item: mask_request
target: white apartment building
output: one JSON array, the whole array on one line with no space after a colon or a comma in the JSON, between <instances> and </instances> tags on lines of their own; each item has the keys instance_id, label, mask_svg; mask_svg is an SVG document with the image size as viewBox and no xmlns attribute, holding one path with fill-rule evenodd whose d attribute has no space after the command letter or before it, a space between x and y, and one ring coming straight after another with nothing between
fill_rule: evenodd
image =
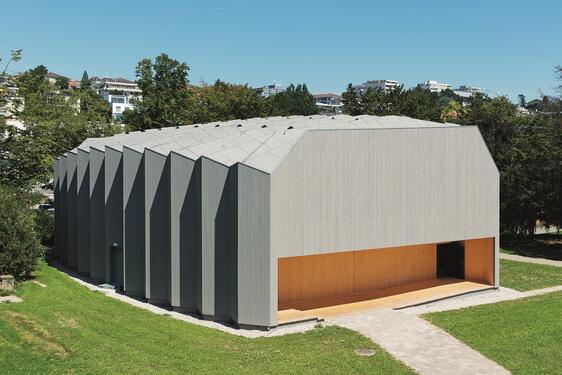
<instances>
[{"instance_id":1,"label":"white apartment building","mask_svg":"<svg viewBox=\"0 0 562 375\"><path fill-rule=\"evenodd\" d=\"M419 87L430 90L432 92L441 92L445 90L449 90L451 89L451 85L446 83L441 83L437 81L433 80L426 80L418 85Z\"/></svg>"},{"instance_id":2,"label":"white apartment building","mask_svg":"<svg viewBox=\"0 0 562 375\"><path fill-rule=\"evenodd\" d=\"M261 87L261 96L265 98L285 91L285 89L283 85L276 83L273 84Z\"/></svg>"},{"instance_id":3,"label":"white apartment building","mask_svg":"<svg viewBox=\"0 0 562 375\"><path fill-rule=\"evenodd\" d=\"M342 96L332 93L320 93L318 94L314 94L313 96L320 113L328 115L339 114L343 112Z\"/></svg>"},{"instance_id":4,"label":"white apartment building","mask_svg":"<svg viewBox=\"0 0 562 375\"><path fill-rule=\"evenodd\" d=\"M380 79L382 80L369 80L359 85L354 85L353 87L357 92L359 94L363 93L370 88L385 92L388 92L400 86L400 84L398 81L394 80Z\"/></svg>"},{"instance_id":5,"label":"white apartment building","mask_svg":"<svg viewBox=\"0 0 562 375\"><path fill-rule=\"evenodd\" d=\"M90 80L92 89L99 95L103 97L111 105L112 115L115 120L120 120L125 109L133 109L132 99L142 99L142 91L140 90L135 82L122 78L106 78L92 77Z\"/></svg>"},{"instance_id":6,"label":"white apartment building","mask_svg":"<svg viewBox=\"0 0 562 375\"><path fill-rule=\"evenodd\" d=\"M476 93L480 93L485 94L486 90L482 88L477 87L468 85L461 85L460 87L453 91L457 92L457 91L470 93L472 94Z\"/></svg>"},{"instance_id":7,"label":"white apartment building","mask_svg":"<svg viewBox=\"0 0 562 375\"><path fill-rule=\"evenodd\" d=\"M464 106L468 103L468 99L473 95L477 93L485 94L486 90L482 88L472 86L468 85L462 85L458 88L452 91L461 98L461 102Z\"/></svg>"}]
</instances>

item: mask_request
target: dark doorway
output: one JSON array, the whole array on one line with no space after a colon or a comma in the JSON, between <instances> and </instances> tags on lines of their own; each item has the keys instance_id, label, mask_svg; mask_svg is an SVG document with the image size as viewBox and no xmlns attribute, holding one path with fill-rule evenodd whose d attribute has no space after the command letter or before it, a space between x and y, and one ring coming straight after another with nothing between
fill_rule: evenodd
<instances>
[{"instance_id":1,"label":"dark doorway","mask_svg":"<svg viewBox=\"0 0 562 375\"><path fill-rule=\"evenodd\" d=\"M121 247L115 246L110 246L110 283L119 289L123 289L123 251Z\"/></svg>"},{"instance_id":2,"label":"dark doorway","mask_svg":"<svg viewBox=\"0 0 562 375\"><path fill-rule=\"evenodd\" d=\"M460 242L454 242L439 244L437 244L437 277L439 278L450 277L464 279L464 243L459 241Z\"/></svg>"}]
</instances>

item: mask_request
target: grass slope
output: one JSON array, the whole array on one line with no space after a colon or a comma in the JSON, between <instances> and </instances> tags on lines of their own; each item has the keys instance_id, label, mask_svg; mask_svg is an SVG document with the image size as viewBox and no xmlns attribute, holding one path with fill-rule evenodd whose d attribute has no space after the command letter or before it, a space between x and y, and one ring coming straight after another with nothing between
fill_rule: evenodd
<instances>
[{"instance_id":1,"label":"grass slope","mask_svg":"<svg viewBox=\"0 0 562 375\"><path fill-rule=\"evenodd\" d=\"M500 259L500 285L521 291L525 291L549 287L553 286L562 285L562 267L548 265L544 265Z\"/></svg>"},{"instance_id":2,"label":"grass slope","mask_svg":"<svg viewBox=\"0 0 562 375\"><path fill-rule=\"evenodd\" d=\"M90 374L129 373L235 374L352 374L413 374L411 370L366 338L352 331L337 327L321 328L305 333L269 338L247 339L153 314L88 290L53 268L43 264L38 271L39 279L49 287L42 288L30 282L22 284L17 293L26 301L18 304L0 304L0 374L86 373ZM356 348L374 348L377 355L370 357L360 357L353 353Z\"/></svg>"},{"instance_id":3,"label":"grass slope","mask_svg":"<svg viewBox=\"0 0 562 375\"><path fill-rule=\"evenodd\" d=\"M562 344L562 292L557 292L535 297L473 307L466 309L424 315L426 319L447 331L470 346L514 373L523 375L548 374L561 374Z\"/></svg>"}]
</instances>

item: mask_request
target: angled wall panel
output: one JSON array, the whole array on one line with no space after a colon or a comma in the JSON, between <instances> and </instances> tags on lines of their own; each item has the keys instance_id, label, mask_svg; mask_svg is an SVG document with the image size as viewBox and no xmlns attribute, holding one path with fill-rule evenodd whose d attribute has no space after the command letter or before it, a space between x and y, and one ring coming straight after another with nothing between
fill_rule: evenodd
<instances>
[{"instance_id":1,"label":"angled wall panel","mask_svg":"<svg viewBox=\"0 0 562 375\"><path fill-rule=\"evenodd\" d=\"M105 232L104 255L105 283L110 283L110 252L113 247L123 248L123 223L122 219L123 207L123 166L122 153L107 146L105 152L105 162L104 166L105 178Z\"/></svg>"},{"instance_id":2,"label":"angled wall panel","mask_svg":"<svg viewBox=\"0 0 562 375\"><path fill-rule=\"evenodd\" d=\"M213 319L224 319L230 317L230 303L228 299L228 283L229 277L224 268L224 259L217 259L224 256L224 247L228 245L228 226L226 222L229 208L229 196L226 190L229 168L205 157L201 157L198 162L200 162L201 194L200 202L201 206L201 246L198 250L199 254L198 260L200 289L198 287L198 309L203 316Z\"/></svg>"},{"instance_id":3,"label":"angled wall panel","mask_svg":"<svg viewBox=\"0 0 562 375\"><path fill-rule=\"evenodd\" d=\"M59 259L63 264L67 265L67 229L67 180L67 159L66 155L61 155L59 158L59 187L60 185L59 194L59 203L56 208L59 212L60 227L59 236L59 244L60 244L58 253Z\"/></svg>"},{"instance_id":4,"label":"angled wall panel","mask_svg":"<svg viewBox=\"0 0 562 375\"><path fill-rule=\"evenodd\" d=\"M272 257L270 242L270 175L244 165L238 164L237 189L237 225L238 229L237 240L237 297L238 303L236 321L240 326L272 326L276 324L277 304L277 261Z\"/></svg>"},{"instance_id":5,"label":"angled wall panel","mask_svg":"<svg viewBox=\"0 0 562 375\"><path fill-rule=\"evenodd\" d=\"M77 222L78 218L77 213L77 175L76 171L77 167L77 154L73 152L69 152L67 155L67 265L72 269L76 269L78 256L77 245Z\"/></svg>"},{"instance_id":6,"label":"angled wall panel","mask_svg":"<svg viewBox=\"0 0 562 375\"><path fill-rule=\"evenodd\" d=\"M80 274L90 275L90 252L89 247L90 243L89 232L90 234L89 221L89 190L90 186L89 181L89 152L79 149L77 152L77 245L78 252L77 269Z\"/></svg>"},{"instance_id":7,"label":"angled wall panel","mask_svg":"<svg viewBox=\"0 0 562 375\"><path fill-rule=\"evenodd\" d=\"M146 266L145 271L146 295L150 302L161 304L170 304L170 198L169 164L166 156L145 148L144 156L145 198L145 252Z\"/></svg>"},{"instance_id":8,"label":"angled wall panel","mask_svg":"<svg viewBox=\"0 0 562 375\"><path fill-rule=\"evenodd\" d=\"M143 158L143 154L128 148L124 147L122 155L123 157L123 209L122 213L124 238L123 243L124 265L124 288L126 293L130 295L150 298L145 293L145 222L144 199L144 168L142 168Z\"/></svg>"},{"instance_id":9,"label":"angled wall panel","mask_svg":"<svg viewBox=\"0 0 562 375\"><path fill-rule=\"evenodd\" d=\"M89 226L90 234L89 238L90 260L90 277L97 282L105 282L105 185L105 152L92 148L90 150L90 166L89 171L90 175L89 180L90 187L89 212Z\"/></svg>"},{"instance_id":10,"label":"angled wall panel","mask_svg":"<svg viewBox=\"0 0 562 375\"><path fill-rule=\"evenodd\" d=\"M60 201L60 196L59 189L60 191L59 178L59 158L55 158L53 165L54 181L53 179L54 193L54 204L55 208L54 217L54 247L52 255L58 258L59 257L60 239L60 233L61 229L60 220L60 213L59 209Z\"/></svg>"},{"instance_id":11,"label":"angled wall panel","mask_svg":"<svg viewBox=\"0 0 562 375\"><path fill-rule=\"evenodd\" d=\"M176 153L171 153L169 157L170 163L170 227L171 235L170 240L171 262L171 305L177 309L192 312L197 309L197 284L196 248L200 226L199 214L197 216L197 201L200 194L199 190L200 186L197 181L194 161Z\"/></svg>"}]
</instances>

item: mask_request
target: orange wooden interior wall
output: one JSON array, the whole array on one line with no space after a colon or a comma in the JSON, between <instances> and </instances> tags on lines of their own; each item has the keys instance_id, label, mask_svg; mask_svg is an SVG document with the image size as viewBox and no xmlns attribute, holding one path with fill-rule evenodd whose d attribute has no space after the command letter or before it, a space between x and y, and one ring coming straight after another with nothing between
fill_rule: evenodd
<instances>
[{"instance_id":1,"label":"orange wooden interior wall","mask_svg":"<svg viewBox=\"0 0 562 375\"><path fill-rule=\"evenodd\" d=\"M465 258L465 279L471 281L485 283L490 285L494 285L494 238L484 238L480 239L464 240Z\"/></svg>"},{"instance_id":2,"label":"orange wooden interior wall","mask_svg":"<svg viewBox=\"0 0 562 375\"><path fill-rule=\"evenodd\" d=\"M317 255L282 258L278 258L278 301L280 306L285 306L292 303L346 295L395 286L411 282L434 279L436 275L436 244L431 244L325 254Z\"/></svg>"}]
</instances>

